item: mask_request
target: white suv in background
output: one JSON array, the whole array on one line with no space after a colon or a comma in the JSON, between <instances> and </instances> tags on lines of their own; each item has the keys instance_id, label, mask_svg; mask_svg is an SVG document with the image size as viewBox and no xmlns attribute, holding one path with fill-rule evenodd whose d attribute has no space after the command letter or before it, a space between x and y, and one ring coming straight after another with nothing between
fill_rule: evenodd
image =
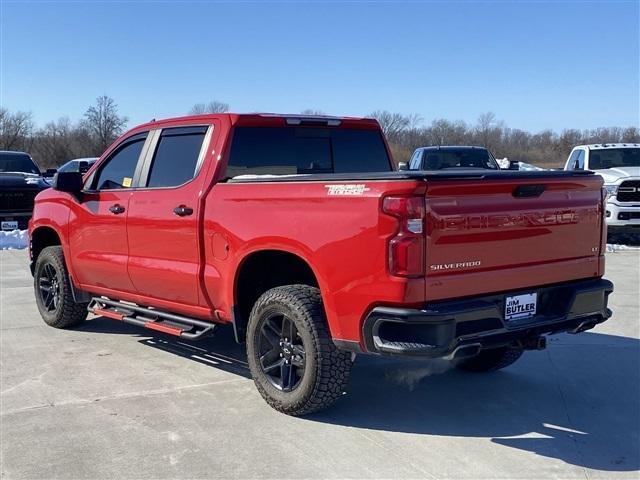
<instances>
[{"instance_id":1,"label":"white suv in background","mask_svg":"<svg viewBox=\"0 0 640 480\"><path fill-rule=\"evenodd\" d=\"M614 144L602 144L582 145L574 147L565 165L564 170L592 170L604 178L605 187L608 193L606 211L606 219L608 227L635 226L640 227L640 144L634 143L616 143Z\"/></svg>"}]
</instances>

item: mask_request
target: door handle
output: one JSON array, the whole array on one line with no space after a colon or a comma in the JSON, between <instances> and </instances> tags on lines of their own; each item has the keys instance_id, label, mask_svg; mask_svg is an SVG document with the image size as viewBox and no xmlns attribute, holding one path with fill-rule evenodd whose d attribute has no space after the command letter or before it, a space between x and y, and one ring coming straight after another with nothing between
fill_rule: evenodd
<instances>
[{"instance_id":1,"label":"door handle","mask_svg":"<svg viewBox=\"0 0 640 480\"><path fill-rule=\"evenodd\" d=\"M188 216L192 214L193 213L193 209L184 205L181 205L173 209L173 212L177 215L182 217L183 216Z\"/></svg>"},{"instance_id":2,"label":"door handle","mask_svg":"<svg viewBox=\"0 0 640 480\"><path fill-rule=\"evenodd\" d=\"M115 204L110 207L109 206L109 211L112 213L117 215L125 212L125 207L119 204Z\"/></svg>"}]
</instances>

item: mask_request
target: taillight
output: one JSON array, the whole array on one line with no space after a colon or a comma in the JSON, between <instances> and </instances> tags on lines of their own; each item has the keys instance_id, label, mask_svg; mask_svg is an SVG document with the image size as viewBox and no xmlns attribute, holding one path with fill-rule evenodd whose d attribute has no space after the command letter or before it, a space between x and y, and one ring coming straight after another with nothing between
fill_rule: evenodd
<instances>
[{"instance_id":1,"label":"taillight","mask_svg":"<svg viewBox=\"0 0 640 480\"><path fill-rule=\"evenodd\" d=\"M393 275L405 277L416 277L424 275L424 223L425 213L424 198L415 196L390 196L384 198L382 208L383 212L396 218L398 222L398 231L388 242L388 264L389 272Z\"/></svg>"}]
</instances>

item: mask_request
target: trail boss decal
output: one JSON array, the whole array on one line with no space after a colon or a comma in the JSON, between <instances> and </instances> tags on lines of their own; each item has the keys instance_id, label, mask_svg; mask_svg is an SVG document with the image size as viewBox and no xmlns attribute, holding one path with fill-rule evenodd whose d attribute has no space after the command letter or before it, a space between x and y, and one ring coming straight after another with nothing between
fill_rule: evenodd
<instances>
[{"instance_id":1,"label":"trail boss decal","mask_svg":"<svg viewBox=\"0 0 640 480\"><path fill-rule=\"evenodd\" d=\"M327 188L327 195L353 196L361 195L365 192L370 190L365 184L337 184L333 185L325 185L325 188Z\"/></svg>"},{"instance_id":2,"label":"trail boss decal","mask_svg":"<svg viewBox=\"0 0 640 480\"><path fill-rule=\"evenodd\" d=\"M505 320L509 320L527 318L535 315L537 306L537 293L533 293L527 294L506 297L505 302Z\"/></svg>"}]
</instances>

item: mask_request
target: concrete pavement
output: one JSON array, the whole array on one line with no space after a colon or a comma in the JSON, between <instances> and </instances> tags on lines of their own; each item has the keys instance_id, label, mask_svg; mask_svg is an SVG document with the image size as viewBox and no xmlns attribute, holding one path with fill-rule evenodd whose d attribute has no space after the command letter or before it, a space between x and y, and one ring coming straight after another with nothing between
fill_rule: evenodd
<instances>
[{"instance_id":1,"label":"concrete pavement","mask_svg":"<svg viewBox=\"0 0 640 480\"><path fill-rule=\"evenodd\" d=\"M615 317L588 333L551 337L547 351L526 353L518 363L498 373L475 375L450 369L448 363L357 357L348 393L330 410L304 419L291 418L273 411L261 399L248 375L243 349L234 344L231 331L195 344L141 330L104 318L94 318L73 332L52 329L43 323L36 309L25 251L0 251L1 381L0 429L2 478L225 478L421 478L639 478L640 461L640 320L639 293L640 252L620 252L607 255L607 276L617 287L610 301Z\"/></svg>"}]
</instances>

